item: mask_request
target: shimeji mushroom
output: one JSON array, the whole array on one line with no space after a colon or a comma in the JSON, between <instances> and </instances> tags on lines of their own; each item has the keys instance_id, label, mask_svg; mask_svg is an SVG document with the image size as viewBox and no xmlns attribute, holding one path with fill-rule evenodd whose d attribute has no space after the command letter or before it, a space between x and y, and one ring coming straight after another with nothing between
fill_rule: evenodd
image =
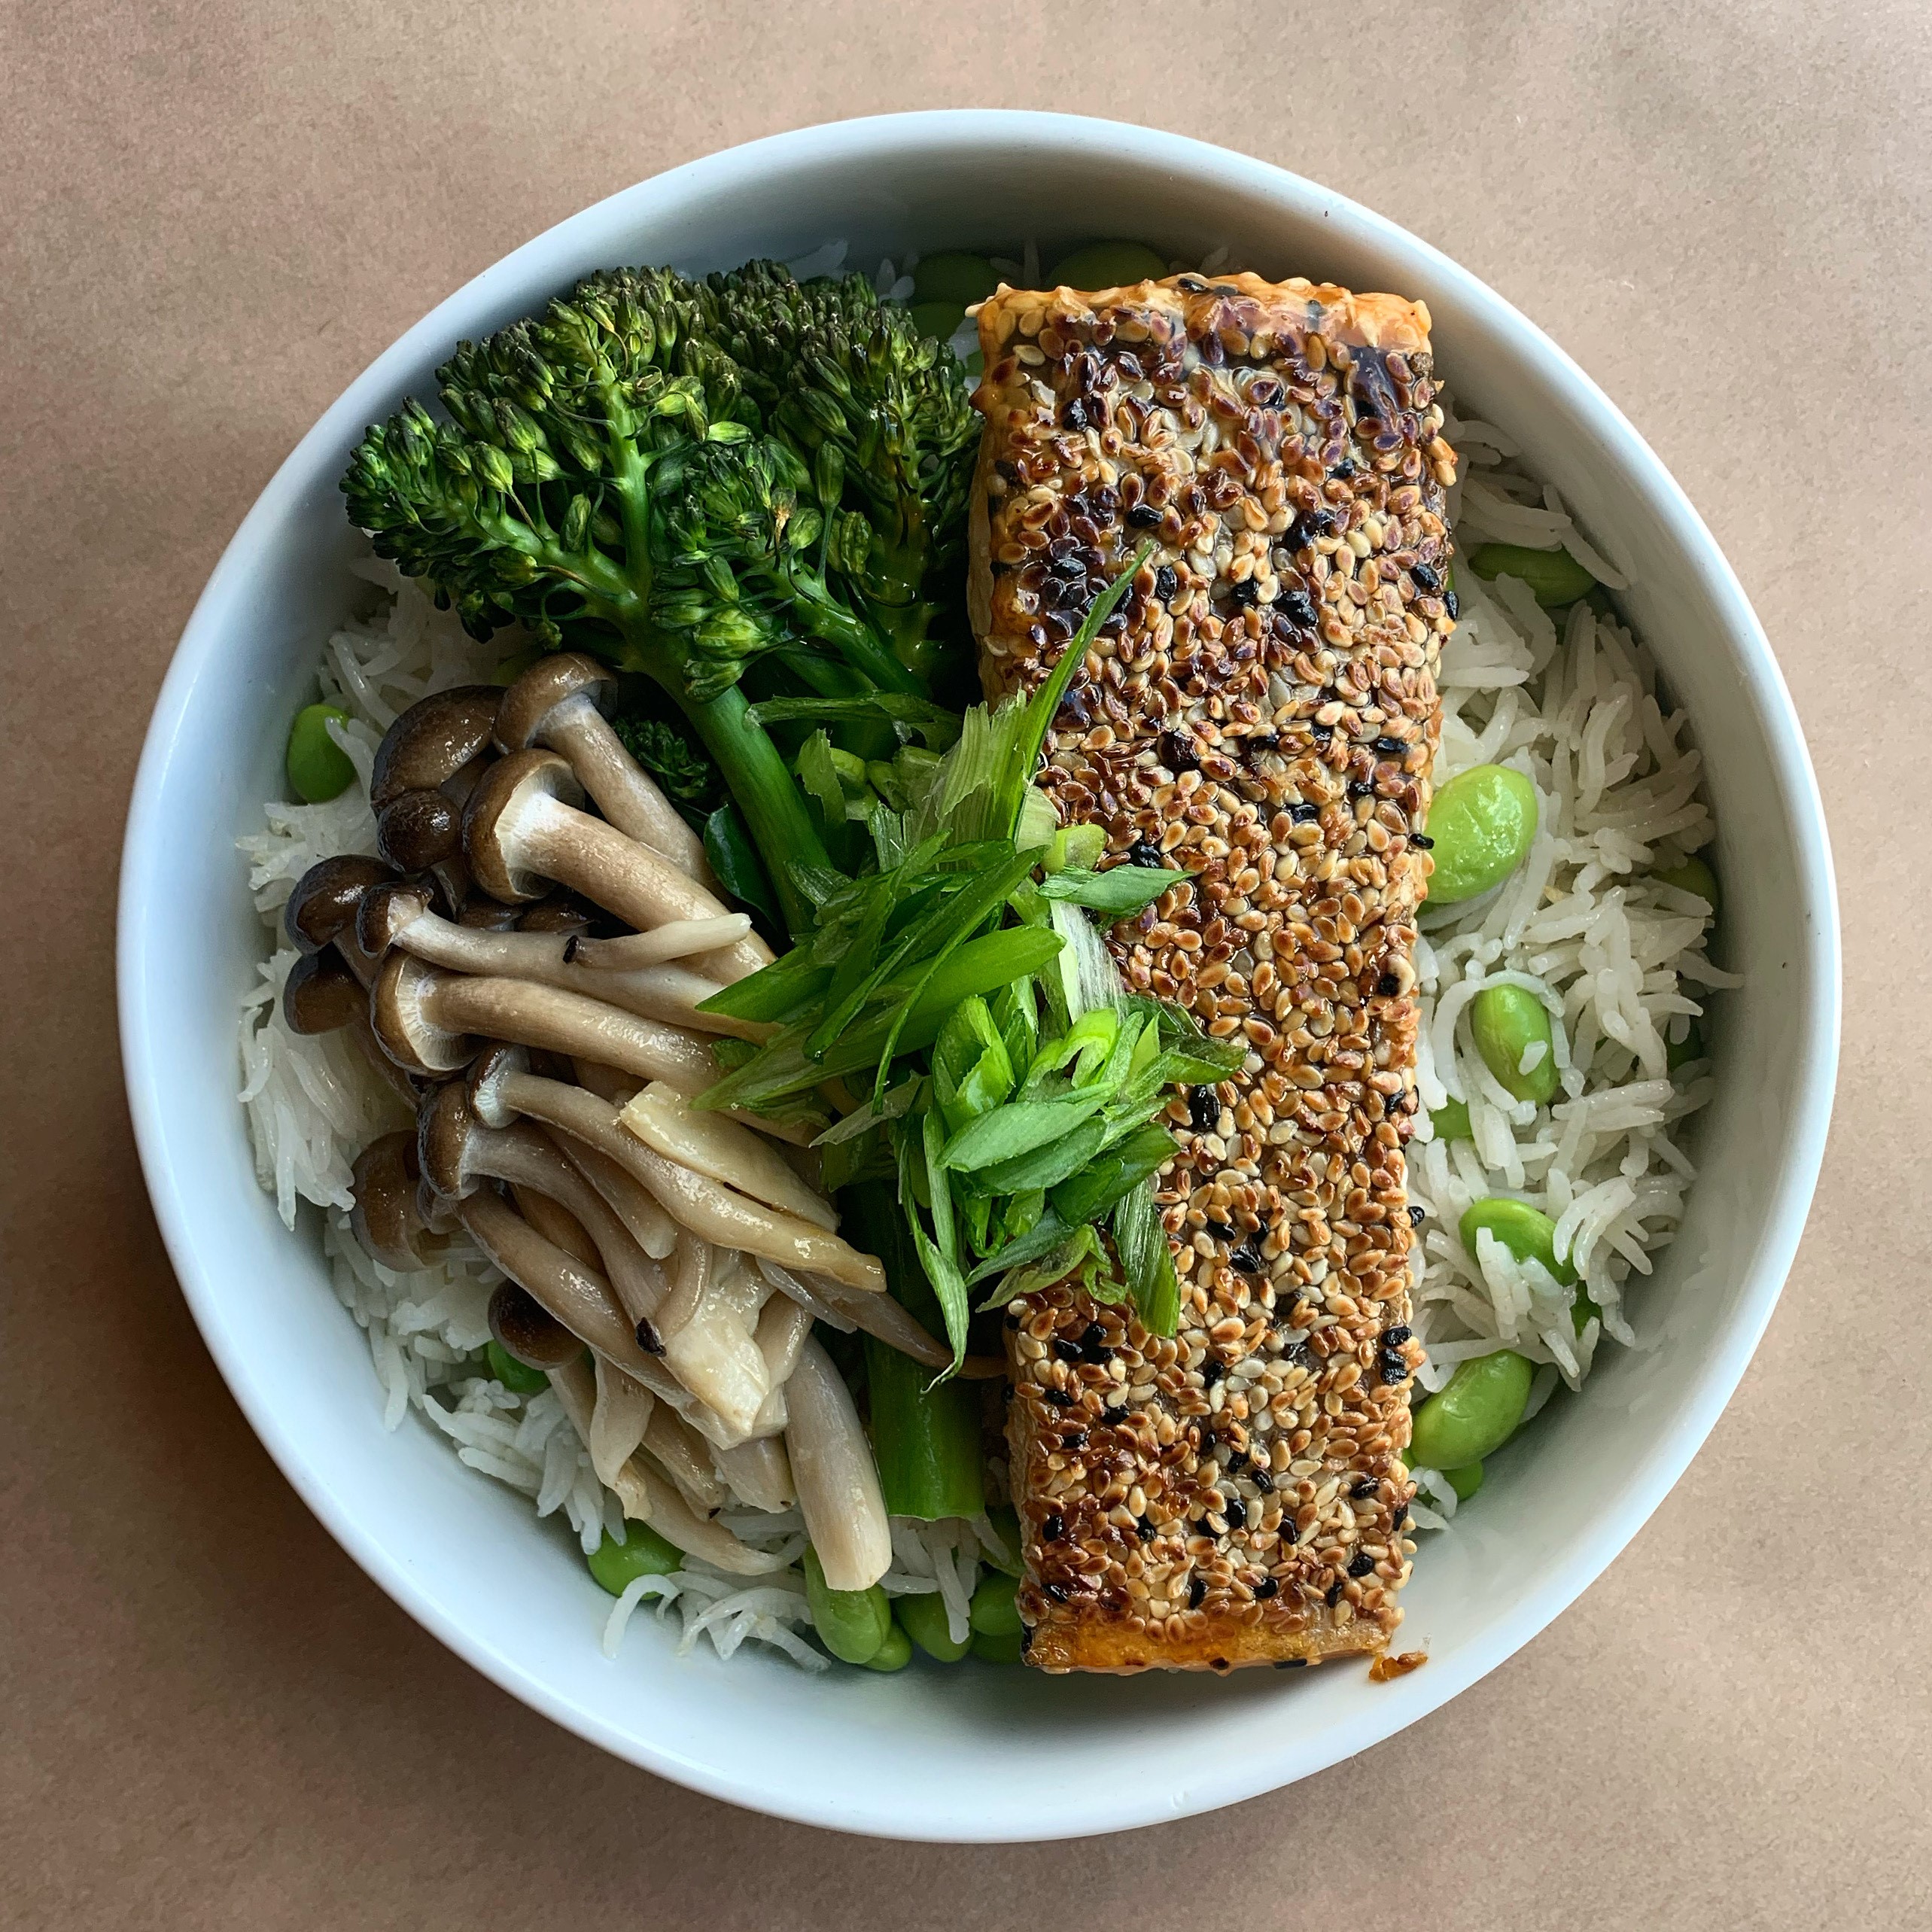
<instances>
[{"instance_id":1,"label":"shimeji mushroom","mask_svg":"<svg viewBox=\"0 0 1932 1932\"><path fill-rule=\"evenodd\" d=\"M876 1464L848 1389L821 1346L808 1339L786 1388L789 1416L785 1439L799 1507L828 1585L838 1590L864 1590L878 1581L890 1565L893 1545Z\"/></svg>"},{"instance_id":2,"label":"shimeji mushroom","mask_svg":"<svg viewBox=\"0 0 1932 1932\"><path fill-rule=\"evenodd\" d=\"M491 1083L491 1107L526 1115L569 1133L616 1161L647 1187L672 1218L702 1238L720 1246L768 1258L787 1267L816 1270L856 1289L882 1294L886 1283L881 1264L824 1229L772 1209L710 1178L679 1166L635 1139L618 1124L618 1109L580 1087L549 1079L507 1066Z\"/></svg>"},{"instance_id":3,"label":"shimeji mushroom","mask_svg":"<svg viewBox=\"0 0 1932 1932\"><path fill-rule=\"evenodd\" d=\"M595 1397L588 1445L594 1472L607 1486L644 1441L648 1422L657 1404L650 1390L600 1356L593 1362Z\"/></svg>"},{"instance_id":4,"label":"shimeji mushroom","mask_svg":"<svg viewBox=\"0 0 1932 1932\"><path fill-rule=\"evenodd\" d=\"M311 868L297 881L284 908L283 923L287 936L302 954L312 956L333 946L365 987L375 979L379 963L362 950L357 938L356 920L363 897L370 890L397 878L394 870L378 858L351 854L325 859Z\"/></svg>"},{"instance_id":5,"label":"shimeji mushroom","mask_svg":"<svg viewBox=\"0 0 1932 1932\"><path fill-rule=\"evenodd\" d=\"M639 1338L680 1381L718 1414L735 1438L748 1438L757 1428L771 1386L765 1358L752 1337L756 1313L748 1322L744 1307L716 1281L715 1258L707 1244L686 1234L670 1259L669 1290L648 1325L640 1324Z\"/></svg>"},{"instance_id":6,"label":"shimeji mushroom","mask_svg":"<svg viewBox=\"0 0 1932 1932\"><path fill-rule=\"evenodd\" d=\"M631 838L663 854L708 889L717 890L701 841L653 780L639 766L607 720L606 712L617 694L617 680L607 667L582 653L558 653L537 660L503 693L494 726L497 744L506 754L541 745L562 755L606 819Z\"/></svg>"},{"instance_id":7,"label":"shimeji mushroom","mask_svg":"<svg viewBox=\"0 0 1932 1932\"><path fill-rule=\"evenodd\" d=\"M619 1471L610 1486L628 1517L649 1525L680 1550L734 1575L756 1575L785 1568L789 1559L783 1553L755 1551L719 1523L698 1515L650 1462L647 1455L636 1455ZM550 1372L551 1385L578 1435L588 1444L595 1412L595 1388L592 1371L580 1361Z\"/></svg>"},{"instance_id":8,"label":"shimeji mushroom","mask_svg":"<svg viewBox=\"0 0 1932 1932\"><path fill-rule=\"evenodd\" d=\"M744 1126L715 1112L695 1112L674 1088L659 1081L645 1087L625 1104L619 1117L622 1127L666 1157L760 1200L830 1231L836 1228L838 1217L829 1203L810 1188L770 1143Z\"/></svg>"},{"instance_id":9,"label":"shimeji mushroom","mask_svg":"<svg viewBox=\"0 0 1932 1932\"><path fill-rule=\"evenodd\" d=\"M510 1197L518 1212L540 1234L584 1265L595 1267L601 1265L601 1255L580 1221L551 1197L525 1185L510 1184Z\"/></svg>"},{"instance_id":10,"label":"shimeji mushroom","mask_svg":"<svg viewBox=\"0 0 1932 1932\"><path fill-rule=\"evenodd\" d=\"M372 990L370 1011L378 1039L399 1066L424 1076L449 1073L469 1065L487 1038L570 1054L583 1054L695 1094L720 1077L709 1047L695 1034L622 1010L584 995L528 981L449 972L400 950L385 960Z\"/></svg>"},{"instance_id":11,"label":"shimeji mushroom","mask_svg":"<svg viewBox=\"0 0 1932 1932\"><path fill-rule=\"evenodd\" d=\"M591 972L575 960L581 941L576 932L490 929L444 918L434 910L429 890L415 881L399 881L382 886L364 895L356 918L356 940L366 954L379 960L397 947L431 964L473 975L515 978L592 997L643 1017L700 1030L762 1039L774 1029L701 1013L698 1005L721 988L719 982L671 963L623 970Z\"/></svg>"},{"instance_id":12,"label":"shimeji mushroom","mask_svg":"<svg viewBox=\"0 0 1932 1932\"><path fill-rule=\"evenodd\" d=\"M935 1338L895 1298L850 1289L819 1274L808 1277L761 1256L757 1264L773 1286L804 1316L826 1321L828 1325L844 1333L861 1329L916 1360L935 1368L948 1367L954 1359L950 1346Z\"/></svg>"},{"instance_id":13,"label":"shimeji mushroom","mask_svg":"<svg viewBox=\"0 0 1932 1932\"><path fill-rule=\"evenodd\" d=\"M434 871L452 905L461 905L468 895L469 875L461 846L461 808L493 752L492 735L501 694L494 686L469 685L433 692L403 712L386 732L372 768L370 803L377 817L377 850L391 863L406 873Z\"/></svg>"},{"instance_id":14,"label":"shimeji mushroom","mask_svg":"<svg viewBox=\"0 0 1932 1932\"><path fill-rule=\"evenodd\" d=\"M525 1366L548 1371L579 1359L584 1352L584 1343L514 1282L506 1280L493 1290L488 1307L488 1322L493 1337L508 1354Z\"/></svg>"},{"instance_id":15,"label":"shimeji mushroom","mask_svg":"<svg viewBox=\"0 0 1932 1932\"><path fill-rule=\"evenodd\" d=\"M600 970L624 971L681 959L732 945L752 932L752 921L747 914L727 914L710 917L671 921L645 932L605 938L586 937L580 941L574 957L577 963Z\"/></svg>"},{"instance_id":16,"label":"shimeji mushroom","mask_svg":"<svg viewBox=\"0 0 1932 1932\"><path fill-rule=\"evenodd\" d=\"M284 1023L297 1036L312 1036L339 1030L349 1033L369 1062L399 1099L413 1109L418 1097L416 1083L383 1051L372 1028L367 991L333 945L321 951L299 956L284 981L281 1005Z\"/></svg>"},{"instance_id":17,"label":"shimeji mushroom","mask_svg":"<svg viewBox=\"0 0 1932 1932\"><path fill-rule=\"evenodd\" d=\"M756 1438L729 1449L713 1449L712 1459L717 1469L737 1496L750 1507L772 1514L790 1508L797 1500L796 1491L782 1437L774 1435Z\"/></svg>"},{"instance_id":18,"label":"shimeji mushroom","mask_svg":"<svg viewBox=\"0 0 1932 1932\"><path fill-rule=\"evenodd\" d=\"M669 1404L660 1401L653 1410L641 1444L694 1508L709 1514L729 1501L729 1488L714 1465L713 1454L698 1432L674 1412Z\"/></svg>"},{"instance_id":19,"label":"shimeji mushroom","mask_svg":"<svg viewBox=\"0 0 1932 1932\"><path fill-rule=\"evenodd\" d=\"M449 1245L447 1236L433 1229L418 1207L416 1135L405 1129L382 1136L361 1152L352 1168L351 1231L363 1249L384 1266L397 1273L413 1273L431 1266Z\"/></svg>"},{"instance_id":20,"label":"shimeji mushroom","mask_svg":"<svg viewBox=\"0 0 1932 1932\"><path fill-rule=\"evenodd\" d=\"M653 1365L605 1276L582 1265L534 1231L493 1190L479 1190L458 1204L458 1215L472 1240L488 1258L589 1346L647 1383Z\"/></svg>"},{"instance_id":21,"label":"shimeji mushroom","mask_svg":"<svg viewBox=\"0 0 1932 1932\"><path fill-rule=\"evenodd\" d=\"M583 793L567 762L556 753L532 748L507 755L485 772L465 805L464 822L464 850L479 885L493 896L510 904L543 896L552 881L579 893L635 929L719 915L728 908L664 856L580 808ZM700 956L700 965L723 981L740 979L770 962L770 949L749 935L717 952Z\"/></svg>"}]
</instances>

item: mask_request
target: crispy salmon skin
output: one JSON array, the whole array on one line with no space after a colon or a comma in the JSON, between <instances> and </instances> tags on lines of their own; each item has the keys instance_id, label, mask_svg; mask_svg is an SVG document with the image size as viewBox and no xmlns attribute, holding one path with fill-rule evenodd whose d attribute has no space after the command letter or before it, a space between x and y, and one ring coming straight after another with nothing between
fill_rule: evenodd
<instances>
[{"instance_id":1,"label":"crispy salmon skin","mask_svg":"<svg viewBox=\"0 0 1932 1932\"><path fill-rule=\"evenodd\" d=\"M1007 1432L1027 1568L1019 1595L1030 1663L1054 1672L1291 1663L1386 1648L1410 1565L1407 1386L1418 1350L1406 1327L1412 1235L1402 1155L1415 1109L1414 915L1429 872L1422 823L1440 725L1435 674L1453 617L1444 499L1454 467L1434 395L1426 309L1398 297L1238 275L1173 277L1092 294L1001 290L978 311L985 373L974 398L986 420L972 508L970 603L988 695L1032 688L1052 668L1097 592L1149 540L1154 546L1068 690L1039 780L1064 820L1102 825L1114 862L1173 869L1174 887L1108 942L1127 985L1185 1004L1213 1036L1246 1040L1245 1064L1219 1088L1176 1091L1168 1110L1179 1147L1158 1193L1180 1277L1181 1316L1171 1340L1063 1284L1015 1303L1006 1317L1013 1388Z\"/></svg>"}]
</instances>

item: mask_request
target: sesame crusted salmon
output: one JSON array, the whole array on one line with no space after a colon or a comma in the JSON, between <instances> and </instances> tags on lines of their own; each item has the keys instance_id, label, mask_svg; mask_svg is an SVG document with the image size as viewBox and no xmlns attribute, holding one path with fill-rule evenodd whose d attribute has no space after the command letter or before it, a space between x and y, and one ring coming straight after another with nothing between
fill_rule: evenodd
<instances>
[{"instance_id":1,"label":"sesame crusted salmon","mask_svg":"<svg viewBox=\"0 0 1932 1932\"><path fill-rule=\"evenodd\" d=\"M1247 275L1173 277L1094 294L1000 290L978 311L985 373L974 399L986 421L972 504L970 604L988 696L1031 688L1048 673L1096 593L1150 539L1154 547L1068 689L1039 780L1064 821L1102 825L1115 860L1191 874L1108 939L1127 984L1185 1004L1216 1037L1246 1036L1246 1063L1219 1087L1176 1091L1168 1111L1179 1146L1158 1191L1180 1280L1180 1320L1171 1340L1062 1283L1009 1310L1009 1450L1026 1562L1019 1596L1030 1661L1051 1672L1297 1663L1387 1647L1410 1570L1407 1383L1420 1352L1407 1330L1411 1234L1403 1157L1415 1102L1414 915L1430 870L1423 823L1440 720L1435 674L1453 618L1444 497L1454 469L1432 380L1428 311L1418 302Z\"/></svg>"}]
</instances>

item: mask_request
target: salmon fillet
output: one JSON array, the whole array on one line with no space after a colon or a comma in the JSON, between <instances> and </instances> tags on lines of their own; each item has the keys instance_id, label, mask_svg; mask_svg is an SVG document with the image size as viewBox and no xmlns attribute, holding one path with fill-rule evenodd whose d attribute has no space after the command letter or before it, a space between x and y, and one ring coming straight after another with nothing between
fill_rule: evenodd
<instances>
[{"instance_id":1,"label":"salmon fillet","mask_svg":"<svg viewBox=\"0 0 1932 1932\"><path fill-rule=\"evenodd\" d=\"M1410 1223L1403 1153L1414 1109L1413 918L1431 866L1421 835L1440 722L1435 674L1453 617L1443 494L1454 471L1432 382L1427 309L1398 297L1242 275L1175 277L1094 294L1001 290L978 311L985 373L974 400L986 419L972 507L970 602L988 696L1033 687L1051 670L1098 589L1150 538L1155 546L1068 689L1039 780L1066 821L1102 825L1116 860L1193 874L1108 940L1127 984L1190 1007L1211 1034L1248 1041L1245 1065L1219 1088L1177 1091L1168 1111L1179 1144L1158 1191L1180 1278L1181 1318L1172 1340L1063 1283L1009 1309L1009 1452L1026 1559L1020 1599L1030 1662L1051 1671L1293 1664L1386 1647L1410 1566L1407 1472Z\"/></svg>"}]
</instances>

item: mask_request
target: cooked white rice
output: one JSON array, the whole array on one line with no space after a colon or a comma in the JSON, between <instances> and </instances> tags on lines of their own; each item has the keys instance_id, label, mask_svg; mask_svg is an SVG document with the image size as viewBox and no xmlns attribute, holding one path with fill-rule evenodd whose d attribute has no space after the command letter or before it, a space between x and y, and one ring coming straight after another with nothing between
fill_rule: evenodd
<instances>
[{"instance_id":1,"label":"cooked white rice","mask_svg":"<svg viewBox=\"0 0 1932 1932\"><path fill-rule=\"evenodd\" d=\"M1677 1130L1711 1091L1701 1063L1669 1072L1665 1054L1711 989L1738 983L1708 961L1705 908L1651 876L1705 844L1712 832L1682 713L1665 711L1648 655L1628 630L1575 606L1561 634L1520 583L1486 583L1459 569L1459 622L1442 661L1443 733L1436 783L1477 763L1511 765L1536 786L1540 827L1527 862L1492 895L1422 919L1419 1091L1425 1109L1464 1100L1474 1138L1445 1145L1423 1115L1410 1151L1410 1195L1427 1212L1416 1258L1413 1329L1428 1352L1418 1379L1432 1392L1462 1360L1506 1344L1539 1365L1529 1414L1562 1383L1580 1386L1604 1337L1641 1346L1626 1310L1624 1286L1673 1236L1694 1171ZM487 1374L485 1304L500 1276L481 1257L459 1248L425 1272L397 1276L362 1250L349 1226L351 1167L361 1149L407 1115L344 1036L296 1036L280 1016L280 990L297 956L281 934L280 911L296 881L324 856L375 850L367 786L373 755L394 718L428 692L486 678L514 637L479 646L391 565L370 556L356 567L385 597L376 613L335 631L317 668L321 695L349 716L334 733L358 778L339 799L316 806L266 802L263 830L239 840L267 936L260 977L240 1019L242 1088L260 1179L292 1230L303 1201L318 1208L337 1294L367 1336L388 1428L415 1409L467 1465L530 1496L540 1517L561 1512L586 1552L624 1523L554 1394L519 1396ZM814 1670L828 1660L808 1641L799 1517L738 1510L724 1520L745 1541L790 1555L794 1566L747 1583L702 1564L632 1583L607 1613L604 1648L613 1656L640 1602L679 1614L680 1656L704 1637L722 1657L756 1641ZM1452 418L1445 433L1464 461L1450 506L1460 554L1490 540L1568 552L1608 588L1626 589L1628 577L1578 530L1553 490L1521 470L1512 441L1492 424ZM1501 982L1530 990L1551 1012L1562 1095L1549 1108L1514 1102L1474 1051L1467 1008L1481 987ZM895 1518L888 1594L938 1593L957 1641L983 1565L1013 1559L984 1516L929 1524ZM1462 1249L1456 1228L1471 1200L1500 1193L1532 1203L1557 1222L1557 1241L1602 1314L1575 1334L1569 1290L1484 1236L1477 1255ZM1457 1498L1438 1472L1422 1468L1414 1521L1437 1529L1455 1514ZM916 254L880 266L875 285L891 300L909 297ZM802 275L837 272L846 248L836 242L792 265ZM1038 280L1037 251L1030 242L1022 259L996 265L1023 286Z\"/></svg>"}]
</instances>

